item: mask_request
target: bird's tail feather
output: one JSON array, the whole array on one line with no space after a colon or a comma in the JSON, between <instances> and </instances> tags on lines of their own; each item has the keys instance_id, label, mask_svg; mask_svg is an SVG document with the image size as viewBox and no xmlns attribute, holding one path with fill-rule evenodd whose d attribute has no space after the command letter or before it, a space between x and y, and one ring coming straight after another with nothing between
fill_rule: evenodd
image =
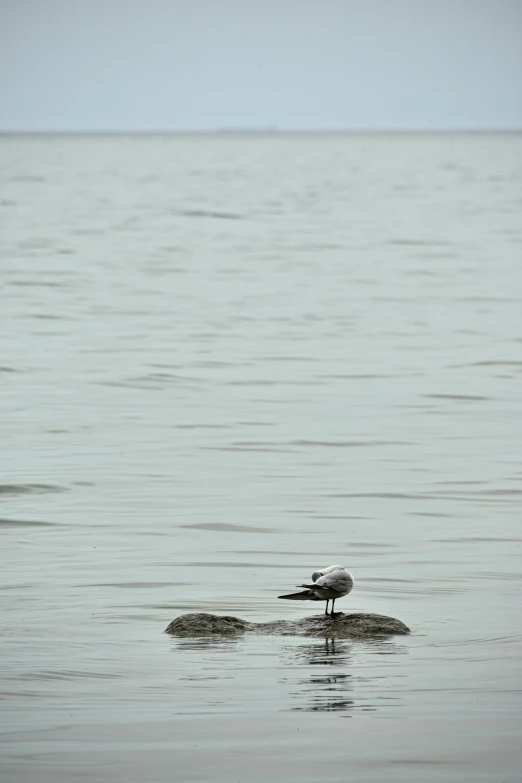
<instances>
[{"instance_id":1,"label":"bird's tail feather","mask_svg":"<svg viewBox=\"0 0 522 783\"><path fill-rule=\"evenodd\" d=\"M304 590L304 591L297 593L290 594L278 596L278 598L284 599L295 600L312 600L316 601L321 599L317 598L317 597L312 590Z\"/></svg>"}]
</instances>

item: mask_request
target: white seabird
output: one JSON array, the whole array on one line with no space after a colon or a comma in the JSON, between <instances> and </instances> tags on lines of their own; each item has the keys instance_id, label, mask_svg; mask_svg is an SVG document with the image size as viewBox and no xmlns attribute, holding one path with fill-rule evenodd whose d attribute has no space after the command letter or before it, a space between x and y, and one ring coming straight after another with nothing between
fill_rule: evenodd
<instances>
[{"instance_id":1,"label":"white seabird","mask_svg":"<svg viewBox=\"0 0 522 783\"><path fill-rule=\"evenodd\" d=\"M302 584L297 587L307 588L301 592L297 593L279 596L280 599L299 600L326 601L325 615L328 615L328 605L330 600L332 600L331 616L335 614L333 610L336 599L344 596L352 591L354 584L354 580L352 576L343 566L337 565L332 565L327 568L317 571L312 574L312 580L313 584Z\"/></svg>"}]
</instances>

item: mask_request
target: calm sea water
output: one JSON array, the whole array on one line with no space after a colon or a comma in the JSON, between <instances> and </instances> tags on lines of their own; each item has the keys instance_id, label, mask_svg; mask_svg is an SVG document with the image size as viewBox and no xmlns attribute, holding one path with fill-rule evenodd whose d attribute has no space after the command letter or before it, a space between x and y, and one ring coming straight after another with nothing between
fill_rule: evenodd
<instances>
[{"instance_id":1,"label":"calm sea water","mask_svg":"<svg viewBox=\"0 0 522 783\"><path fill-rule=\"evenodd\" d=\"M0 141L2 440L2 501L1 766L8 783L165 783L169 781L516 781L520 780L522 612L521 446L522 300L522 135L220 135L4 136ZM366 642L281 637L177 640L161 633L171 618L192 610L231 614L253 621L297 617L322 611L321 607L276 600L312 573L336 561L353 571L357 586L336 608L390 614L412 627L412 637Z\"/></svg>"}]
</instances>

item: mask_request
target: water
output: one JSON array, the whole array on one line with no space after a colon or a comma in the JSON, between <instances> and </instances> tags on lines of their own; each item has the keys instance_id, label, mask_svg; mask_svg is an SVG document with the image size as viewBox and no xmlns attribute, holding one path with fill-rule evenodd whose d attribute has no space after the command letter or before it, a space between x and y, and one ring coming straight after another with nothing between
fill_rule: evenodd
<instances>
[{"instance_id":1,"label":"water","mask_svg":"<svg viewBox=\"0 0 522 783\"><path fill-rule=\"evenodd\" d=\"M8 783L39 782L288 781L518 781L521 732L521 343L521 135L219 135L5 136L0 140L2 251L2 507L1 764ZM226 613L256 621L305 616L321 608L276 600L317 569L337 561L354 573L356 589L335 608L394 615L412 628L412 636L369 642L280 637L248 637L236 640L177 640L161 633L172 618L190 610Z\"/></svg>"}]
</instances>

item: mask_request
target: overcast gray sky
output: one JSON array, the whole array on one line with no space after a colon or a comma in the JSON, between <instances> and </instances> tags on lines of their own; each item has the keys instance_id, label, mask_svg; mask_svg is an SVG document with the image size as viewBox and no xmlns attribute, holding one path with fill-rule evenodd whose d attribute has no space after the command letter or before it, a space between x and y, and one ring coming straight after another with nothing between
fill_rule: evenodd
<instances>
[{"instance_id":1,"label":"overcast gray sky","mask_svg":"<svg viewBox=\"0 0 522 783\"><path fill-rule=\"evenodd\" d=\"M522 0L238 0L0 0L0 130L165 130L276 126L281 129L367 129L522 128Z\"/></svg>"}]
</instances>

